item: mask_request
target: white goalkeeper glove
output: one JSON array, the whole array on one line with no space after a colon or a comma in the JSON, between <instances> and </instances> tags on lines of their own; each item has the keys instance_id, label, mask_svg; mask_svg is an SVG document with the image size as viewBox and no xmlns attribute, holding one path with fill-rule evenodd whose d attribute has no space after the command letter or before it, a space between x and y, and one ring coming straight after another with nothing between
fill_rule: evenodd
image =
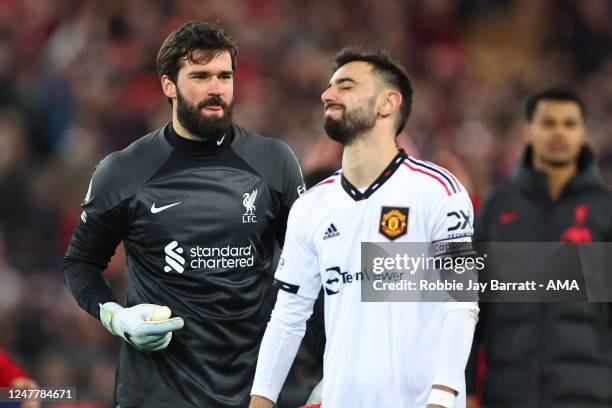
<instances>
[{"instance_id":1,"label":"white goalkeeper glove","mask_svg":"<svg viewBox=\"0 0 612 408\"><path fill-rule=\"evenodd\" d=\"M100 304L100 319L105 328L114 335L121 337L138 350L146 352L157 352L166 348L170 342L172 337L172 331L183 328L184 322L182 318L178 317L170 318L171 312L169 307L151 304L141 304L126 308L123 307L114 302L108 302L104 304Z\"/></svg>"}]
</instances>

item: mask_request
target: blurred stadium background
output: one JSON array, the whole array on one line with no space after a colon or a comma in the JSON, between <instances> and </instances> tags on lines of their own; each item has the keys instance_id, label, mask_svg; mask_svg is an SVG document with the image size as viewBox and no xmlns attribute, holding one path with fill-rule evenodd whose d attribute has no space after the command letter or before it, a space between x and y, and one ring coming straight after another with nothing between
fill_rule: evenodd
<instances>
[{"instance_id":1,"label":"blurred stadium background","mask_svg":"<svg viewBox=\"0 0 612 408\"><path fill-rule=\"evenodd\" d=\"M117 339L80 309L64 287L61 263L95 164L109 152L120 149L169 120L171 111L161 92L154 64L155 56L165 36L184 21L198 18L220 23L238 40L239 52L236 84L235 122L260 133L285 140L300 158L305 175L312 180L340 166L340 147L327 139L322 129L322 108L319 97L331 74L330 62L336 51L347 43L386 48L407 67L415 89L414 110L406 131L399 138L399 143L418 156L439 162L454 170L469 188L476 202L506 175L523 146L521 131L525 95L550 85L569 84L583 96L590 111L589 134L607 183L612 182L612 2L605 0L409 0L295 0L194 1L96 0L0 0L0 345L43 386L77 386L79 398L91 402L90 407L109 406L113 392ZM290 381L297 396L315 383L317 366L305 351ZM107 273L118 294L125 293L126 274L120 249Z\"/></svg>"}]
</instances>

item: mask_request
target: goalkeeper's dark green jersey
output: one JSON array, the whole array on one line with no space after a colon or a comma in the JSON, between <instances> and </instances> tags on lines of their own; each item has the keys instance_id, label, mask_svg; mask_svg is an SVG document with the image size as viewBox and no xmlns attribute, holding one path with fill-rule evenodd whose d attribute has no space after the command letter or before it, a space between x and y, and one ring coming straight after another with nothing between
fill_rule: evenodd
<instances>
[{"instance_id":1,"label":"goalkeeper's dark green jersey","mask_svg":"<svg viewBox=\"0 0 612 408\"><path fill-rule=\"evenodd\" d=\"M284 233L289 208L304 189L300 168L291 150L281 141L265 138L234 125L229 133L217 140L200 142L185 139L177 135L170 124L134 142L124 150L109 155L97 166L83 205L83 211L65 257L64 269L67 286L80 305L95 317L99 317L99 303L116 301L102 274L118 244L123 241L127 257L128 277L127 306L145 303L165 305L186 322L184 328L175 332L168 348L158 353L143 353L122 341L117 367L115 400L122 407L247 407L260 343L273 304L271 280Z\"/></svg>"}]
</instances>

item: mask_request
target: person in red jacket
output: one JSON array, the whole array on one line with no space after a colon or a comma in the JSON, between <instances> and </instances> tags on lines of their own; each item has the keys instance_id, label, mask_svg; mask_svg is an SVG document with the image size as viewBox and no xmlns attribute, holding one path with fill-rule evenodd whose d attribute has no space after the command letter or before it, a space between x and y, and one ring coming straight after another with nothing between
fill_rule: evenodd
<instances>
[{"instance_id":1,"label":"person in red jacket","mask_svg":"<svg viewBox=\"0 0 612 408\"><path fill-rule=\"evenodd\" d=\"M3 349L0 348L0 387L4 387L18 389L37 389L38 387L37 383L32 380L29 376L10 359ZM22 404L22 408L39 408L41 404L37 401L29 401Z\"/></svg>"}]
</instances>

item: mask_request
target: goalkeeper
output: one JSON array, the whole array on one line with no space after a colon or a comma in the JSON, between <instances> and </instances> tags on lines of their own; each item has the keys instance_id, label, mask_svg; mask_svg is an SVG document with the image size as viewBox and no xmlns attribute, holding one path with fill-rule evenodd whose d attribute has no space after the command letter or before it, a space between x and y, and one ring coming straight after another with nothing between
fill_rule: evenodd
<instances>
[{"instance_id":1,"label":"goalkeeper","mask_svg":"<svg viewBox=\"0 0 612 408\"><path fill-rule=\"evenodd\" d=\"M191 22L181 27L167 37L158 54L157 65L162 88L172 107L172 122L141 138L125 149L107 156L96 168L83 204L83 211L65 256L64 273L67 286L81 307L100 320L109 332L122 338L116 378L115 403L122 408L205 407L234 408L247 406L260 342L272 307L271 282L290 207L304 188L300 169L295 156L284 143L257 135L232 123L234 69L236 65L236 44L220 27L201 22ZM120 241L125 247L128 271L127 306L119 305L102 274Z\"/></svg>"}]
</instances>

